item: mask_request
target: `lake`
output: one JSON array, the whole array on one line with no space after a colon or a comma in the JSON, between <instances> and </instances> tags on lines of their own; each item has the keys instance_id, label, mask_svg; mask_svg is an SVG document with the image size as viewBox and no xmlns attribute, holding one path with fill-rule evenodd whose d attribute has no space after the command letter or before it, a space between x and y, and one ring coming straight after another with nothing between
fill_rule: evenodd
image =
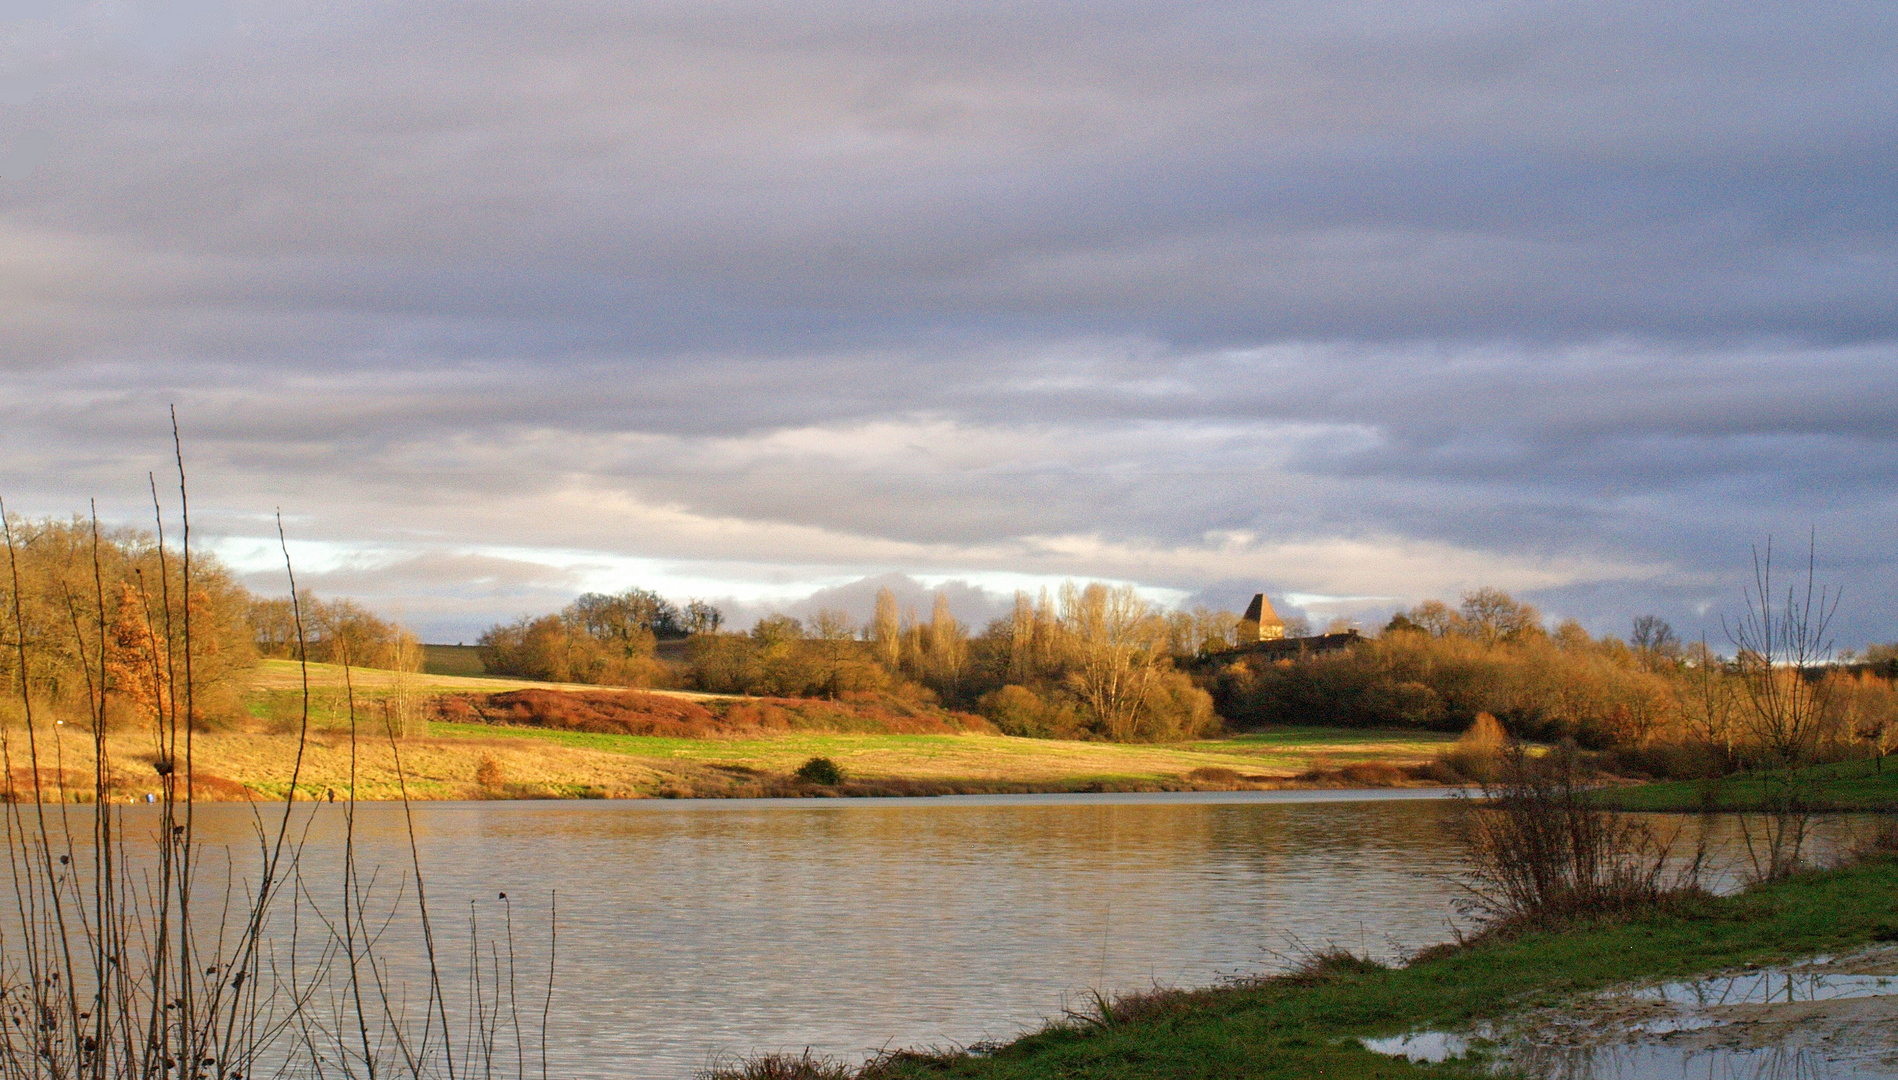
<instances>
[{"instance_id":1,"label":"lake","mask_svg":"<svg viewBox=\"0 0 1898 1080\"><path fill-rule=\"evenodd\" d=\"M537 1021L545 991L549 895L557 890L559 939L548 1045L553 1074L573 1077L686 1078L721 1055L806 1049L856 1060L880 1048L1005 1040L1101 992L1196 984L1281 969L1302 950L1337 944L1387 960L1450 938L1459 855L1444 826L1462 808L1438 792L1377 791L978 796L923 799L416 803L411 812L450 987L466 969L471 912L484 950L503 945L509 905L519 960L516 975L523 1013ZM383 867L377 902L393 903L410 861L402 806L362 803L355 822L362 865ZM341 879L335 865L344 806L315 807L302 871L319 895ZM248 806L200 805L199 837L242 850L251 827ZM416 925L398 919L378 950L413 978L420 949Z\"/></svg>"},{"instance_id":2,"label":"lake","mask_svg":"<svg viewBox=\"0 0 1898 1080\"><path fill-rule=\"evenodd\" d=\"M431 908L454 986L466 964L471 902L485 942L500 935L509 894L524 1009L537 1019L544 990L549 893L558 889L558 947L549 1054L554 1074L578 1077L685 1078L720 1055L806 1048L855 1059L880 1048L1007 1039L1099 991L1207 983L1277 969L1301 949L1335 943L1385 958L1448 938L1455 855L1442 824L1457 808L1434 792L1380 791L977 796L921 799L418 803L412 809ZM378 894L392 903L409 858L401 806L362 803L356 822L361 863L385 868ZM251 827L248 807L200 805L199 834L206 844L243 847ZM342 822L341 805L319 807L304 862L304 877L322 883ZM414 926L398 921L379 950L401 961L420 950Z\"/></svg>"}]
</instances>

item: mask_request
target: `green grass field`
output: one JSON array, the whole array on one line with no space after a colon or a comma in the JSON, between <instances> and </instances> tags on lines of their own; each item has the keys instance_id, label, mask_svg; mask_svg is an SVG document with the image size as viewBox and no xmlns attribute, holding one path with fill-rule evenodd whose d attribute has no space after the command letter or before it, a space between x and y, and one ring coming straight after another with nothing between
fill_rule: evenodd
<instances>
[{"instance_id":1,"label":"green grass field","mask_svg":"<svg viewBox=\"0 0 1898 1080\"><path fill-rule=\"evenodd\" d=\"M481 658L479 646L457 645L425 644L423 648L423 672L427 674L469 677L484 677L487 673Z\"/></svg>"},{"instance_id":2,"label":"green grass field","mask_svg":"<svg viewBox=\"0 0 1898 1080\"><path fill-rule=\"evenodd\" d=\"M1610 789L1597 796L1607 805L1632 811L1691 812L1706 810L1760 810L1763 800L1779 797L1787 791L1784 772L1733 776L1718 780L1665 782ZM1868 759L1810 767L1797 771L1793 789L1814 810L1837 811L1898 812L1898 756L1879 763Z\"/></svg>"}]
</instances>

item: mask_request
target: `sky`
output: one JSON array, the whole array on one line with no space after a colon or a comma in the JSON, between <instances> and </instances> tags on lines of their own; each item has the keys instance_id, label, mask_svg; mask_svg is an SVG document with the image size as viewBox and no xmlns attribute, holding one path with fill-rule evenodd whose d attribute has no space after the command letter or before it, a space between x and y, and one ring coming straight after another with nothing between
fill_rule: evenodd
<instances>
[{"instance_id":1,"label":"sky","mask_svg":"<svg viewBox=\"0 0 1898 1080\"><path fill-rule=\"evenodd\" d=\"M878 581L923 605L935 587L978 624L1013 594L1073 579L1131 582L1158 604L1239 609L1258 590L1321 625L1493 585L1602 634L1651 612L1719 646L1769 537L1780 581L1814 548L1819 583L1845 591L1834 628L1841 648L1898 639L1898 7L1874 2L1087 3L476 0L337 3L0 0L0 495L11 513L150 521L148 471L166 479L175 404L190 474L194 537L264 592L283 591L278 512L302 583L403 619L432 641L471 640L490 623L628 586L719 600L738 618L829 603L865 609Z\"/></svg>"}]
</instances>

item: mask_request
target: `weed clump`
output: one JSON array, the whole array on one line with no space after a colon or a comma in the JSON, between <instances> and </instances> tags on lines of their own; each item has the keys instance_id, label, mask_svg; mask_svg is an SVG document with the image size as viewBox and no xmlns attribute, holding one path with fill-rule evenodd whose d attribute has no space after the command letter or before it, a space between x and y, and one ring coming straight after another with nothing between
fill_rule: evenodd
<instances>
[{"instance_id":1,"label":"weed clump","mask_svg":"<svg viewBox=\"0 0 1898 1080\"><path fill-rule=\"evenodd\" d=\"M825 786L835 786L843 782L844 776L842 769L830 758L818 756L808 759L796 772L797 779L803 782Z\"/></svg>"},{"instance_id":2,"label":"weed clump","mask_svg":"<svg viewBox=\"0 0 1898 1080\"><path fill-rule=\"evenodd\" d=\"M1388 970L1388 966L1365 955L1358 954L1340 946L1332 946L1305 953L1291 970L1277 977L1277 981L1296 986L1313 986L1351 976L1374 974Z\"/></svg>"},{"instance_id":3,"label":"weed clump","mask_svg":"<svg viewBox=\"0 0 1898 1080\"><path fill-rule=\"evenodd\" d=\"M807 1047L800 1055L770 1054L718 1063L698 1073L699 1080L850 1080L857 1076L857 1070L831 1057L814 1055Z\"/></svg>"},{"instance_id":4,"label":"weed clump","mask_svg":"<svg viewBox=\"0 0 1898 1080\"><path fill-rule=\"evenodd\" d=\"M1862 837L1853 847L1850 854L1853 861L1866 861L1878 858L1898 858L1898 817L1883 814L1869 834Z\"/></svg>"},{"instance_id":5,"label":"weed clump","mask_svg":"<svg viewBox=\"0 0 1898 1080\"><path fill-rule=\"evenodd\" d=\"M900 1075L910 1075L912 1070L938 1071L955 1061L984 1052L988 1044L978 1044L967 1049L882 1051L872 1056L860 1066L853 1067L834 1058L814 1054L808 1047L799 1055L777 1053L719 1061L696 1074L696 1080L887 1080Z\"/></svg>"},{"instance_id":6,"label":"weed clump","mask_svg":"<svg viewBox=\"0 0 1898 1080\"><path fill-rule=\"evenodd\" d=\"M1095 991L1088 994L1088 1008L1064 1010L1065 1022L1077 1030L1112 1030L1134 1024L1155 1022L1184 1016L1190 1013L1208 997L1208 992L1156 985L1150 989L1111 996Z\"/></svg>"}]
</instances>

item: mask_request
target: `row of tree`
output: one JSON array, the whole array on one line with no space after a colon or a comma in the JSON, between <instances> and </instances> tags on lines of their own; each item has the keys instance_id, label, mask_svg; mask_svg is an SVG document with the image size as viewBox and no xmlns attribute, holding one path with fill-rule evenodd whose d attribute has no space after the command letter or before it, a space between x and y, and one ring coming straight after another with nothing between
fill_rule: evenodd
<instances>
[{"instance_id":1,"label":"row of tree","mask_svg":"<svg viewBox=\"0 0 1898 1080\"><path fill-rule=\"evenodd\" d=\"M557 613L494 626L479 639L488 671L551 681L642 686L681 685L712 691L784 696L886 694L980 712L1009 734L1130 740L1188 739L1230 725L1409 726L1458 731L1488 713L1517 735L1607 747L1692 745L1735 759L1795 760L1865 746L1882 755L1898 744L1898 647L1881 646L1834 664L1824 634L1825 608L1777 602L1763 577L1736 626L1733 656L1682 639L1659 617L1636 619L1627 640L1593 637L1571 620L1548 630L1539 611L1495 589L1476 590L1454 606L1430 600L1401 613L1354 648L1289 660L1233 649L1237 619L1230 611L1158 612L1129 587L1073 584L1033 597L1018 593L1011 613L974 633L956 620L941 594L925 619L882 590L870 620L859 627L840 611L821 611L807 622L774 614L744 632L724 631L722 612L700 601L678 606L647 590L584 595ZM12 561L0 591L0 684L14 701L23 678L36 698L79 700L103 692L115 708L149 710L168 700L189 661L198 711L235 708L240 678L259 655L416 670L421 650L413 635L349 600L255 598L212 558L194 555L188 590L183 559L149 535L131 531L98 532L86 521L10 521ZM685 642L668 662L654 655L659 641Z\"/></svg>"},{"instance_id":2,"label":"row of tree","mask_svg":"<svg viewBox=\"0 0 1898 1080\"><path fill-rule=\"evenodd\" d=\"M494 625L477 640L487 672L549 681L630 686L662 685L671 680L667 667L653 658L657 642L696 635L716 635L724 617L717 608L694 599L682 609L650 590L635 588L616 594L586 593L557 613Z\"/></svg>"},{"instance_id":3,"label":"row of tree","mask_svg":"<svg viewBox=\"0 0 1898 1080\"><path fill-rule=\"evenodd\" d=\"M422 647L415 635L394 622L377 616L358 603L350 599L322 600L307 590L300 590L294 604L289 597L273 598L251 597L246 614L257 655L267 659L295 659L406 671L419 671L422 664Z\"/></svg>"},{"instance_id":4,"label":"row of tree","mask_svg":"<svg viewBox=\"0 0 1898 1080\"><path fill-rule=\"evenodd\" d=\"M980 711L1005 732L1022 735L1142 740L1192 738L1218 729L1212 698L1175 665L1175 658L1232 646L1238 618L1230 612L1160 613L1128 586L1068 584L1053 595L1017 596L1014 612L974 635L951 614L946 596L937 593L928 618L901 609L891 590L880 590L871 619L860 627L843 612L825 609L806 621L780 614L762 618L747 632L720 632L717 609L688 604L683 617L655 595L636 589L618 597L586 596L558 613L492 627L480 640L489 671L553 680L642 686L672 684L713 692L795 697L886 694ZM654 659L654 644L675 627L689 637L682 661L673 666Z\"/></svg>"},{"instance_id":5,"label":"row of tree","mask_svg":"<svg viewBox=\"0 0 1898 1080\"><path fill-rule=\"evenodd\" d=\"M1095 737L1126 741L1197 737L1218 729L1211 698L1174 665L1175 650L1205 645L1210 634L1195 635L1195 623L1157 612L1130 587L1065 585L1054 597L1018 595L1014 612L973 636L951 615L945 595L937 594L928 619L903 611L889 589L879 591L871 621L859 628L841 611L820 612L808 625L781 615L762 620L747 635L723 635L693 642L688 675L694 686L713 691L788 694L881 691L912 695L922 691L953 707L978 710L1006 733L1026 736ZM1200 623L1230 632L1237 618L1213 619L1201 614Z\"/></svg>"},{"instance_id":6,"label":"row of tree","mask_svg":"<svg viewBox=\"0 0 1898 1080\"><path fill-rule=\"evenodd\" d=\"M1898 747L1898 692L1881 669L1883 650L1873 650L1870 662L1833 663L1811 616L1754 602L1753 622L1736 623L1734 656L1723 657L1703 641L1684 643L1665 621L1651 615L1635 620L1628 640L1593 636L1572 620L1547 630L1539 612L1495 589L1469 593L1458 608L1431 601L1395 616L1380 634L1349 650L1293 659L1241 654L1216 659L1201 668L1225 718L1243 726L1296 723L1361 727L1414 726L1450 731L1467 729L1479 715L1490 714L1520 738L1571 739L1593 748L1682 747L1710 755L1716 768L1745 763L1801 761L1868 750L1880 757Z\"/></svg>"},{"instance_id":7,"label":"row of tree","mask_svg":"<svg viewBox=\"0 0 1898 1080\"><path fill-rule=\"evenodd\" d=\"M256 661L248 620L250 594L214 559L195 555L188 568L175 549L161 547L151 535L131 530L98 531L90 522L7 520L8 563L0 575L0 713L17 709L23 681L35 700L83 702L103 695L110 711L182 716L187 667L192 709L199 715L233 709L241 678Z\"/></svg>"}]
</instances>

